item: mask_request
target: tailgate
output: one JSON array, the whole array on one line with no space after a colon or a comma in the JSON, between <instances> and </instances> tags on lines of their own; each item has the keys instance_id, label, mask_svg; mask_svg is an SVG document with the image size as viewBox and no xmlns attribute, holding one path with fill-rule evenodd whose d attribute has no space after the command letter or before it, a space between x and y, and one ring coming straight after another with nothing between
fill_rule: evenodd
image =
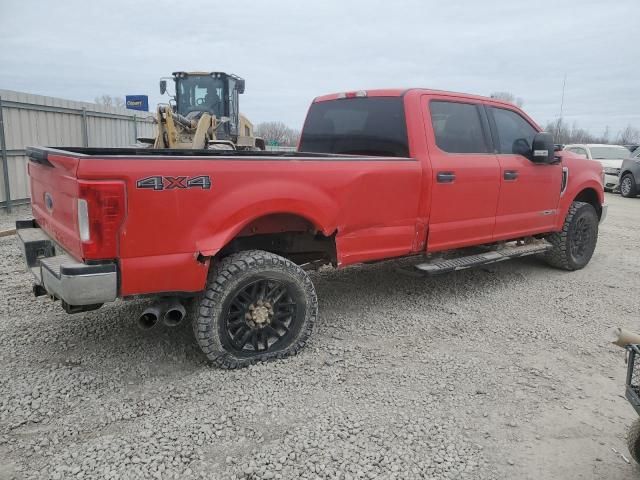
<instances>
[{"instance_id":1,"label":"tailgate","mask_svg":"<svg viewBox=\"0 0 640 480\"><path fill-rule=\"evenodd\" d=\"M62 154L55 154L36 148L29 148L26 153L29 157L28 172L30 177L32 209L34 217L41 228L46 232L69 253L78 259L82 257L82 251L77 218L78 183L76 173L80 159Z\"/></svg>"}]
</instances>

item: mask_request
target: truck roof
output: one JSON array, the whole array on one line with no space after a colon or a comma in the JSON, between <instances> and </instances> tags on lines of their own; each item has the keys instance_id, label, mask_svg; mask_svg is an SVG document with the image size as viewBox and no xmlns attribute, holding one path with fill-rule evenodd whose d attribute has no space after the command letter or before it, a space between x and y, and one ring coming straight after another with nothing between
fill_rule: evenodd
<instances>
[{"instance_id":1,"label":"truck roof","mask_svg":"<svg viewBox=\"0 0 640 480\"><path fill-rule=\"evenodd\" d=\"M574 147L589 147L587 148L596 147L612 147L621 149L625 149L627 148L621 145L613 144L592 143L584 144L577 143L575 144L569 144L565 145L565 148Z\"/></svg>"},{"instance_id":2,"label":"truck roof","mask_svg":"<svg viewBox=\"0 0 640 480\"><path fill-rule=\"evenodd\" d=\"M315 98L313 103L332 100L348 97L400 97L414 91L424 94L441 95L450 96L458 98L465 98L477 101L485 101L493 103L517 108L517 106L509 102L484 96L459 92L441 90L425 88L394 88L390 89L384 89L358 90L339 92L323 95Z\"/></svg>"}]
</instances>

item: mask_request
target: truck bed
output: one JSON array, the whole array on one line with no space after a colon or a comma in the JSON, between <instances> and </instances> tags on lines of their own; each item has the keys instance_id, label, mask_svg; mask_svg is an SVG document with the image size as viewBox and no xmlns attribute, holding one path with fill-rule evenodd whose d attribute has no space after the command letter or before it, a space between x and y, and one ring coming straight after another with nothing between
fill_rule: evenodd
<instances>
[{"instance_id":1,"label":"truck bed","mask_svg":"<svg viewBox=\"0 0 640 480\"><path fill-rule=\"evenodd\" d=\"M196 292L202 290L208 269L205 259L214 256L235 238L289 231L332 239L337 248L336 263L341 266L383 257L388 258L406 255L421 247L416 241L416 221L421 196L422 166L415 158L381 157L318 153L197 150L178 150L131 148L36 147L28 149L34 216L40 228L77 261L117 261L121 275L119 290L121 296L161 292ZM82 239L79 222L81 212L90 224L83 234L89 241Z\"/></svg>"},{"instance_id":2,"label":"truck bed","mask_svg":"<svg viewBox=\"0 0 640 480\"><path fill-rule=\"evenodd\" d=\"M235 160L252 159L290 158L294 159L299 158L325 158L335 160L343 158L353 161L360 159L374 160L382 157L362 155L337 154L302 152L253 151L233 150L189 149L159 149L130 147L118 148L72 147L27 147L26 154L33 161L45 161L49 155L61 155L81 158L130 157L148 157L159 158L166 157L177 158L184 157L231 158Z\"/></svg>"}]
</instances>

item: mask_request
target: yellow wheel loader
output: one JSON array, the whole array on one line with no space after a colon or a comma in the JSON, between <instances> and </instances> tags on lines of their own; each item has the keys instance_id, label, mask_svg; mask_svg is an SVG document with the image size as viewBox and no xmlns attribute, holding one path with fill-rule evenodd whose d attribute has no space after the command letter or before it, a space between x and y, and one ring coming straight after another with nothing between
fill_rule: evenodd
<instances>
[{"instance_id":1,"label":"yellow wheel loader","mask_svg":"<svg viewBox=\"0 0 640 480\"><path fill-rule=\"evenodd\" d=\"M254 136L253 124L239 112L239 95L245 92L245 80L235 75L218 72L174 72L169 80L173 80L175 84L175 94L168 104L159 104L157 112L157 135L155 139L147 138L139 138L138 140L156 149L211 149L234 150L265 150L264 140ZM160 79L160 93L164 95L167 91L167 79Z\"/></svg>"}]
</instances>

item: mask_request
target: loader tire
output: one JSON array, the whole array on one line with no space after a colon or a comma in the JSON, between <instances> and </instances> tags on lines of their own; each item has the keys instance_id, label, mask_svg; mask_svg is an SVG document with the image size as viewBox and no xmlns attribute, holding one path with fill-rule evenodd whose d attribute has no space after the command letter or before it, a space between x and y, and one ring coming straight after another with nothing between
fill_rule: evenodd
<instances>
[{"instance_id":1,"label":"loader tire","mask_svg":"<svg viewBox=\"0 0 640 480\"><path fill-rule=\"evenodd\" d=\"M638 463L640 463L640 419L636 419L633 424L629 428L627 435L627 444L629 452L634 460Z\"/></svg>"},{"instance_id":2,"label":"loader tire","mask_svg":"<svg viewBox=\"0 0 640 480\"><path fill-rule=\"evenodd\" d=\"M576 201L571 204L561 231L550 235L545 238L554 247L545 254L544 258L549 265L562 269L572 271L584 268L589 262L596 247L598 232L598 216L593 206L588 203Z\"/></svg>"},{"instance_id":3,"label":"loader tire","mask_svg":"<svg viewBox=\"0 0 640 480\"><path fill-rule=\"evenodd\" d=\"M250 250L229 255L214 263L210 270L205 291L201 297L198 314L194 320L194 331L197 342L211 364L220 368L231 369L245 367L257 362L283 358L297 353L308 341L318 314L318 304L314 285L306 272L290 260L268 252L257 250Z\"/></svg>"}]
</instances>

